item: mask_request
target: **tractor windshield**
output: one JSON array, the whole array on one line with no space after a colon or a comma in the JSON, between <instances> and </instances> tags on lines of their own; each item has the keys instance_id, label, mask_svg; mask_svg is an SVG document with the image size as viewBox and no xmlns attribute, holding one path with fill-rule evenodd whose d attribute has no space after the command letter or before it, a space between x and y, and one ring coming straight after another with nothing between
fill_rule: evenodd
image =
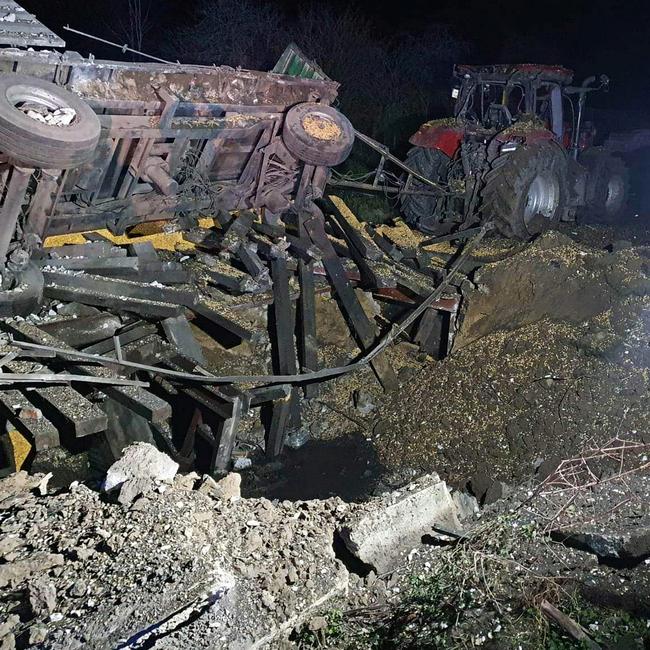
<instances>
[{"instance_id":1,"label":"tractor windshield","mask_svg":"<svg viewBox=\"0 0 650 650\"><path fill-rule=\"evenodd\" d=\"M521 84L509 82L485 82L477 83L472 80L467 80L463 86L456 109L456 115L475 121L488 128L507 128L522 114L527 110L526 94L525 87Z\"/></svg>"}]
</instances>

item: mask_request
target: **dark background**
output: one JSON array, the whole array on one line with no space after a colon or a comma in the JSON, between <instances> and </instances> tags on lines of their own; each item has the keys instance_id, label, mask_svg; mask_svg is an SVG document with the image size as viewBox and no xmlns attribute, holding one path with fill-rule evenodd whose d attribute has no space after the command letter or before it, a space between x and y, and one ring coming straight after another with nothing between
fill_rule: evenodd
<instances>
[{"instance_id":1,"label":"dark background","mask_svg":"<svg viewBox=\"0 0 650 650\"><path fill-rule=\"evenodd\" d=\"M605 73L612 79L610 92L589 96L590 118L598 122L602 136L609 131L650 126L650 73L645 65L650 59L650 3L634 0L545 0L539 3L496 0L404 0L394 3L376 1L307 3L291 0L258 2L254 0L193 0L182 2L167 0L49 0L23 0L22 4L68 42L68 48L103 58L124 59L120 51L62 31L66 24L101 37L138 47L151 54L188 63L223 64L264 70L271 68L288 42L293 40L311 57L317 60L328 74L341 83L341 107L358 127L399 150L421 121L448 114L452 63L530 62L561 63L576 70L577 82L588 75Z\"/></svg>"}]
</instances>

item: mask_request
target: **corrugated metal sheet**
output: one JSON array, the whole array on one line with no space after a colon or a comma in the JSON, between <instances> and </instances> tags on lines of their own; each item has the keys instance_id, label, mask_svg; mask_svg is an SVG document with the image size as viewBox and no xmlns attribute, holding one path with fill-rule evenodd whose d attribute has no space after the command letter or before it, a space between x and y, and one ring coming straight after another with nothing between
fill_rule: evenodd
<instances>
[{"instance_id":1,"label":"corrugated metal sheet","mask_svg":"<svg viewBox=\"0 0 650 650\"><path fill-rule=\"evenodd\" d=\"M13 0L0 0L0 45L5 45L19 47L53 47L60 48L65 47L65 41L59 37Z\"/></svg>"},{"instance_id":2,"label":"corrugated metal sheet","mask_svg":"<svg viewBox=\"0 0 650 650\"><path fill-rule=\"evenodd\" d=\"M295 43L290 43L285 50L271 72L281 74L311 79L331 80L314 61L307 58L297 46Z\"/></svg>"}]
</instances>

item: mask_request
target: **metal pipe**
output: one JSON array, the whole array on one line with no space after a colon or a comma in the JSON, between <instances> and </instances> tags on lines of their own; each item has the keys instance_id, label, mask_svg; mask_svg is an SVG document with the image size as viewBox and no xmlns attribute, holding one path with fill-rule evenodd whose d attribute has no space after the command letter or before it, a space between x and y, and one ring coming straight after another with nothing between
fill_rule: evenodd
<instances>
[{"instance_id":1,"label":"metal pipe","mask_svg":"<svg viewBox=\"0 0 650 650\"><path fill-rule=\"evenodd\" d=\"M355 129L354 131L356 137L368 146L382 154L386 158L408 173L412 176L434 188L439 192L447 194L447 190L442 187L438 184L423 176L411 169L389 151L388 147L382 145L373 139L360 132Z\"/></svg>"},{"instance_id":2,"label":"metal pipe","mask_svg":"<svg viewBox=\"0 0 650 650\"><path fill-rule=\"evenodd\" d=\"M127 51L152 60L171 65L181 65L180 62L173 62L130 48L127 44L121 45L116 43L72 28L68 24L62 28L65 30L94 40L118 48L124 53Z\"/></svg>"}]
</instances>

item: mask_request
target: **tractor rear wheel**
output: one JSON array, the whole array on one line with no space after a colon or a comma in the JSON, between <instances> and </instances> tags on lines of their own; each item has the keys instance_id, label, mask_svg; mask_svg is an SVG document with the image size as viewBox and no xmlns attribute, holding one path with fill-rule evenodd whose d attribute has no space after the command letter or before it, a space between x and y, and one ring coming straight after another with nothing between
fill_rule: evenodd
<instances>
[{"instance_id":1,"label":"tractor rear wheel","mask_svg":"<svg viewBox=\"0 0 650 650\"><path fill-rule=\"evenodd\" d=\"M579 162L586 168L587 172L585 191L585 205L581 208L580 213L583 218L608 223L615 223L620 216L627 203L628 193L628 174L627 169L623 161L600 148L593 148L585 151L580 157Z\"/></svg>"},{"instance_id":2,"label":"tractor rear wheel","mask_svg":"<svg viewBox=\"0 0 650 650\"><path fill-rule=\"evenodd\" d=\"M444 218L444 197L431 195L403 194L400 199L401 208L406 221L411 225L421 230L435 232L440 223ZM450 158L440 150L421 147L414 147L408 153L405 164L412 169L433 182L446 182L450 162ZM426 191L434 189L422 181L413 178L409 189Z\"/></svg>"},{"instance_id":3,"label":"tractor rear wheel","mask_svg":"<svg viewBox=\"0 0 650 650\"><path fill-rule=\"evenodd\" d=\"M563 151L555 144L550 142L518 147L515 151L503 154L495 159L485 179L486 183L483 192L482 214L484 218L493 220L498 230L505 236L526 241L538 234L555 226L564 216L568 209L569 197L567 160Z\"/></svg>"}]
</instances>

